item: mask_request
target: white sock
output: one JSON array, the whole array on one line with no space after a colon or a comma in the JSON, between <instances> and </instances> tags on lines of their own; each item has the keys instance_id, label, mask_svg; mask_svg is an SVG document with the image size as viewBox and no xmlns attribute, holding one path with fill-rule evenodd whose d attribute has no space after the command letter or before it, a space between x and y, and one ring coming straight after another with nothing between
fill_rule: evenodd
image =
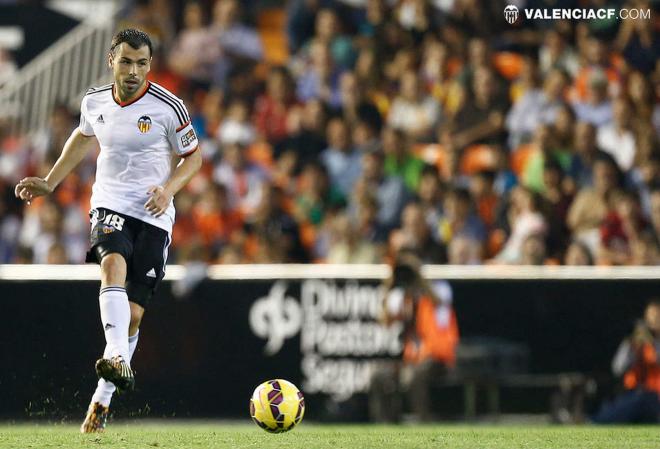
<instances>
[{"instance_id":1,"label":"white sock","mask_svg":"<svg viewBox=\"0 0 660 449\"><path fill-rule=\"evenodd\" d=\"M101 378L98 382L97 387L92 397L91 401L92 403L99 402L105 407L109 407L112 397L112 396L116 389L114 384ZM132 358L137 346L139 335L139 329L136 334L128 338L129 350L129 359L133 359ZM106 349L103 356L105 358L110 357L108 347L106 344Z\"/></svg>"},{"instance_id":2,"label":"white sock","mask_svg":"<svg viewBox=\"0 0 660 449\"><path fill-rule=\"evenodd\" d=\"M105 334L106 344L109 358L120 356L127 362L130 360L128 338L128 332L130 321L130 308L126 292L123 287L111 286L101 289L99 298L101 319Z\"/></svg>"}]
</instances>

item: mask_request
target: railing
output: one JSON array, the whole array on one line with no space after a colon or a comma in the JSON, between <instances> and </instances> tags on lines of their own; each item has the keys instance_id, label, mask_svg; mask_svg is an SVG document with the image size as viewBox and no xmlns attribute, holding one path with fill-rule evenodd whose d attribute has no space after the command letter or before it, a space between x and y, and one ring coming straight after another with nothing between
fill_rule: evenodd
<instances>
[{"instance_id":1,"label":"railing","mask_svg":"<svg viewBox=\"0 0 660 449\"><path fill-rule=\"evenodd\" d=\"M463 280L519 280L523 281L540 280L548 281L561 280L639 280L660 281L660 266L636 267L512 266L489 266L426 265L422 268L424 276L430 279ZM283 264L243 264L241 265L211 265L206 268L206 277L213 280L268 280L291 279L346 279L379 280L386 278L391 271L388 265ZM0 264L0 280L36 281L43 280L100 280L100 269L98 265L36 265ZM165 280L175 281L183 279L187 276L188 269L181 265L167 265Z\"/></svg>"},{"instance_id":2,"label":"railing","mask_svg":"<svg viewBox=\"0 0 660 449\"><path fill-rule=\"evenodd\" d=\"M15 134L28 134L36 132L47 124L51 112L57 103L63 103L77 110L79 100L89 86L107 83L110 76L107 67L107 50L114 31L114 21L111 17L103 23L84 22L80 24L20 70L13 79L0 89L0 114L8 118L10 133Z\"/></svg>"}]
</instances>

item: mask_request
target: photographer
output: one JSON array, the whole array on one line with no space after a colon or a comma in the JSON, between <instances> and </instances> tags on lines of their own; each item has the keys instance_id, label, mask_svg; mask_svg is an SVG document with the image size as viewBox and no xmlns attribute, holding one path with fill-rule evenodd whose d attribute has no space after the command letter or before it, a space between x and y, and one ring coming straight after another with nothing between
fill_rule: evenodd
<instances>
[{"instance_id":1,"label":"photographer","mask_svg":"<svg viewBox=\"0 0 660 449\"><path fill-rule=\"evenodd\" d=\"M392 365L384 366L373 374L369 395L369 411L373 421L398 421L402 408L402 396L407 394L411 409L418 421L430 421L432 417L430 390L433 381L446 375L449 369L453 367L455 359L455 349L459 338L457 322L451 303L452 299L452 291L448 283L440 281L431 284L420 275L421 264L417 255L409 250L401 250L398 255L394 264L391 277L385 281L385 295L382 321L388 326L398 323L402 326L403 349L402 360Z\"/></svg>"},{"instance_id":2,"label":"photographer","mask_svg":"<svg viewBox=\"0 0 660 449\"><path fill-rule=\"evenodd\" d=\"M638 322L632 334L621 343L612 363L612 370L616 376L623 376L623 384L626 391L610 403L606 403L594 418L596 423L655 423L660 421L660 361L657 357L660 353L660 299L654 299L647 305L643 319Z\"/></svg>"}]
</instances>

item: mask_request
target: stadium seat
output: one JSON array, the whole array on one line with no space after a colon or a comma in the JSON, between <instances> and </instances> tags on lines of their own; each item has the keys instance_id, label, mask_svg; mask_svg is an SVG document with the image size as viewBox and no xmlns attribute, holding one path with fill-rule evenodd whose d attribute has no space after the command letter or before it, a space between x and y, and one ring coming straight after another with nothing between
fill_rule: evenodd
<instances>
[{"instance_id":1,"label":"stadium seat","mask_svg":"<svg viewBox=\"0 0 660 449\"><path fill-rule=\"evenodd\" d=\"M485 170L492 170L496 168L496 157L494 149L487 145L472 145L465 149L460 162L460 171L465 174L470 175Z\"/></svg>"},{"instance_id":2,"label":"stadium seat","mask_svg":"<svg viewBox=\"0 0 660 449\"><path fill-rule=\"evenodd\" d=\"M289 56L286 33L285 31L286 17L286 12L282 9L277 8L275 9L266 9L260 13L257 19L257 25L264 49L264 58L267 63L274 65L286 64Z\"/></svg>"},{"instance_id":3,"label":"stadium seat","mask_svg":"<svg viewBox=\"0 0 660 449\"><path fill-rule=\"evenodd\" d=\"M503 51L496 53L493 57L493 64L498 73L506 79L508 80L512 80L518 77L522 71L523 63L523 58L520 54L512 52Z\"/></svg>"}]
</instances>

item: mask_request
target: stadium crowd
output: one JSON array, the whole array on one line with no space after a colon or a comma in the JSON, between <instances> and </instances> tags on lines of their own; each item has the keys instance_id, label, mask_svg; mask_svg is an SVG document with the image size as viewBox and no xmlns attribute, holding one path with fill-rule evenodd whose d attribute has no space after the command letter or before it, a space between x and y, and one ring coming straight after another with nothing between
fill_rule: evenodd
<instances>
[{"instance_id":1,"label":"stadium crowd","mask_svg":"<svg viewBox=\"0 0 660 449\"><path fill-rule=\"evenodd\" d=\"M178 211L169 262L250 263L322 262L329 263L382 263L402 248L415 250L425 263L482 264L657 265L660 261L660 45L656 10L648 20L519 20L510 26L503 17L504 2L481 0L358 0L354 1L290 0L278 10L258 8L269 2L227 0L178 2L139 0L129 7L118 27L135 26L147 31L157 44L150 77L183 99L199 136L205 163L201 173L174 199ZM13 198L13 184L26 175L45 176L77 122L77 113L62 105L53 111L48 127L31 136L17 136L0 127L0 263L82 263L87 249L89 196L94 178L95 155L91 155L52 195L27 207ZM595 7L612 6L652 9L655 5L645 0L624 2L527 0L527 6Z\"/></svg>"}]
</instances>

